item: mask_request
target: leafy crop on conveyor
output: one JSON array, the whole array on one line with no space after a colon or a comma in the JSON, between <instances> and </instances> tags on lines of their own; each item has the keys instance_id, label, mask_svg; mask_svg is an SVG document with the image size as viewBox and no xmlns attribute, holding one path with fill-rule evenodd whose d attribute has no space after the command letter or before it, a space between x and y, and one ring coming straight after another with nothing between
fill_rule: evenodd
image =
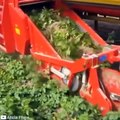
<instances>
[{"instance_id":1,"label":"leafy crop on conveyor","mask_svg":"<svg viewBox=\"0 0 120 120\"><path fill-rule=\"evenodd\" d=\"M63 58L72 59L76 59L80 58L83 54L84 53L90 54L93 53L98 53L102 51L102 47L93 42L93 41L87 32L82 32L77 24L68 17L61 17L61 15L59 11L51 9L49 9L49 10L45 8L40 11L34 10L33 9L30 15L30 17L32 20L40 30L42 30L43 33L55 49L60 55Z\"/></svg>"},{"instance_id":2,"label":"leafy crop on conveyor","mask_svg":"<svg viewBox=\"0 0 120 120\"><path fill-rule=\"evenodd\" d=\"M1 53L0 54L0 115L15 116L24 116L24 119L20 119L23 120L27 119L30 120L119 120L120 116L119 112L110 112L107 116L103 118L97 108L97 107L93 106L78 96L76 95L72 95L68 89L64 87L59 87L59 83L55 80L50 80L49 77L44 77L38 72L40 71L36 71L37 67L35 66L39 65L39 62L32 59L31 56L27 56L23 57L19 56L11 56Z\"/></svg>"}]
</instances>

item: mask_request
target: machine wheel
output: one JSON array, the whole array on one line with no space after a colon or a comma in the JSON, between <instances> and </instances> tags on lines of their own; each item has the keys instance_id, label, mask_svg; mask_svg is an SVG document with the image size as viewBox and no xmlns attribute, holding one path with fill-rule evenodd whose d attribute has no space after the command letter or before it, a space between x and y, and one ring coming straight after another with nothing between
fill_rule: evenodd
<instances>
[{"instance_id":1,"label":"machine wheel","mask_svg":"<svg viewBox=\"0 0 120 120\"><path fill-rule=\"evenodd\" d=\"M72 92L75 92L79 89L80 85L80 79L79 75L76 75L73 80L73 82L70 89Z\"/></svg>"}]
</instances>

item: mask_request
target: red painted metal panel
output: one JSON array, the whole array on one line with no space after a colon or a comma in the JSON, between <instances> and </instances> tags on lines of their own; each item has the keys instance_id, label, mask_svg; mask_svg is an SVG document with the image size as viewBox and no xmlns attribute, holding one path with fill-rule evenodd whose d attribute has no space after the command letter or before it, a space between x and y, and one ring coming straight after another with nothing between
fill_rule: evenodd
<instances>
[{"instance_id":1,"label":"red painted metal panel","mask_svg":"<svg viewBox=\"0 0 120 120\"><path fill-rule=\"evenodd\" d=\"M11 24L12 22L13 33L15 41L15 45L16 51L21 52L19 53L24 54L25 52L26 47L28 42L29 42L29 33L27 17L23 12L22 10L18 8L14 8L13 6L10 6Z\"/></svg>"},{"instance_id":2,"label":"red painted metal panel","mask_svg":"<svg viewBox=\"0 0 120 120\"><path fill-rule=\"evenodd\" d=\"M2 47L5 47L6 51L6 52L10 53L15 51L15 43L13 33L12 25L10 15L9 6L9 2L13 1L11 0L12 1L8 0L10 1L4 1L3 5L4 5L3 9L2 13L3 11L3 18L1 26L2 28L2 33L4 37L4 46Z\"/></svg>"},{"instance_id":3,"label":"red painted metal panel","mask_svg":"<svg viewBox=\"0 0 120 120\"><path fill-rule=\"evenodd\" d=\"M36 3L40 3L48 1L49 0L18 0L19 2L19 4L29 4Z\"/></svg>"},{"instance_id":4,"label":"red painted metal panel","mask_svg":"<svg viewBox=\"0 0 120 120\"><path fill-rule=\"evenodd\" d=\"M114 93L120 96L120 72L116 71L117 70L107 69L108 68L102 70L102 80L104 84L109 96L110 96L111 93ZM112 101L114 106L114 109L120 110L120 102L114 101Z\"/></svg>"},{"instance_id":5,"label":"red painted metal panel","mask_svg":"<svg viewBox=\"0 0 120 120\"><path fill-rule=\"evenodd\" d=\"M81 3L77 4L72 3L68 5L71 7L82 11L85 11L93 13L106 15L120 17L120 7L116 6L112 6L110 7L106 5L102 5L96 4L98 5L94 4L87 4L83 3L85 4L79 4Z\"/></svg>"}]
</instances>

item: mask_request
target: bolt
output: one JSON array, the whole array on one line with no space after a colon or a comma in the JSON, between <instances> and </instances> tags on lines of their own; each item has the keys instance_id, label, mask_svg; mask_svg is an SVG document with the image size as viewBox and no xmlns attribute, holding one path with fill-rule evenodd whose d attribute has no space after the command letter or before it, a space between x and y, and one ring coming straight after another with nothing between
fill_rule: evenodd
<instances>
[{"instance_id":1,"label":"bolt","mask_svg":"<svg viewBox=\"0 0 120 120\"><path fill-rule=\"evenodd\" d=\"M106 108L103 107L101 107L100 110L102 111Z\"/></svg>"}]
</instances>

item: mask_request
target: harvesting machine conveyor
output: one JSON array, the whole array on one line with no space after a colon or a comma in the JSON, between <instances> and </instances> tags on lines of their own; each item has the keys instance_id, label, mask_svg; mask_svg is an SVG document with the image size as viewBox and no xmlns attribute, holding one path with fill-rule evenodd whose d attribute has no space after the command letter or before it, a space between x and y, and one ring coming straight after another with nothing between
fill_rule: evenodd
<instances>
[{"instance_id":1,"label":"harvesting machine conveyor","mask_svg":"<svg viewBox=\"0 0 120 120\"><path fill-rule=\"evenodd\" d=\"M119 53L120 47L115 45L111 45L111 48L108 48L108 44L92 30L92 28L87 25L78 15L65 4L60 0L53 1L47 0L0 0L0 49L7 53L12 53L16 51L22 54L31 54L35 58L43 63L41 67L41 71L49 71L50 76L57 78L65 83L68 87L74 91L79 89L80 96L88 101L93 104L97 104L104 116L109 110L115 109L120 110L120 72L116 70L108 69L100 69L99 66L102 62L109 61L111 64L115 62L120 62L120 55ZM32 4L36 4L34 3L41 4L46 3L51 4L52 8L57 9L62 9L63 11L62 15L70 17L73 20L86 32L87 32L93 40L102 46L107 48L107 51L103 52L99 54L94 54L86 56L83 55L80 59L74 61L62 59L42 33L34 24L25 12L21 8L20 6ZM82 80L79 80L79 73L82 73Z\"/></svg>"}]
</instances>

